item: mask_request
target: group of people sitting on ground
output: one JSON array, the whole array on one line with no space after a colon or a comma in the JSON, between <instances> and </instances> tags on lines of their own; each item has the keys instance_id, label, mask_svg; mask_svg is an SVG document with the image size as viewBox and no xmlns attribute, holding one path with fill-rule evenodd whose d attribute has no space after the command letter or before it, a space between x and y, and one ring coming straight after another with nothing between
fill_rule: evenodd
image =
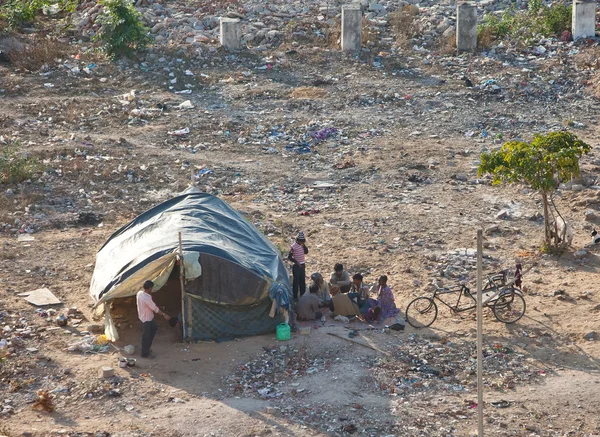
<instances>
[{"instance_id":1,"label":"group of people sitting on ground","mask_svg":"<svg viewBox=\"0 0 600 437\"><path fill-rule=\"evenodd\" d=\"M328 282L323 277L320 273L313 273L308 288L305 284L305 258L308 253L304 233L300 232L291 247L288 256L288 260L293 263L292 269L293 281L293 298L296 303L295 311L299 320L325 320L324 311L328 310L334 318L339 316L347 318L360 318L370 323L375 323L383 321L386 325L404 326L404 321L398 317L399 311L396 307L392 290L387 284L388 277L384 275L379 277L378 284L370 287L363 282L363 277L360 273L356 273L351 280L349 272L345 271L342 264L336 264Z\"/></svg>"},{"instance_id":2,"label":"group of people sitting on ground","mask_svg":"<svg viewBox=\"0 0 600 437\"><path fill-rule=\"evenodd\" d=\"M349 273L345 271L342 264L336 264L328 283L320 273L312 273L311 281L305 293L300 296L295 309L299 320L324 320L325 311L330 313L334 318L340 316L348 318L358 318L370 323L382 322L388 326L397 323L404 324L398 319L399 311L396 307L392 290L387 284L387 275L380 276L377 284L371 287L363 282L363 276L358 272L350 279Z\"/></svg>"}]
</instances>

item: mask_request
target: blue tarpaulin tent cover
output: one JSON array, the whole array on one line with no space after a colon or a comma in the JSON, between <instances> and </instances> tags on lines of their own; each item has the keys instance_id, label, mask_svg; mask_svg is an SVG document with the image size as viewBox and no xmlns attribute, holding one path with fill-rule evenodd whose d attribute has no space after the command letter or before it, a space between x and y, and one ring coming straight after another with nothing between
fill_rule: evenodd
<instances>
[{"instance_id":1,"label":"blue tarpaulin tent cover","mask_svg":"<svg viewBox=\"0 0 600 437\"><path fill-rule=\"evenodd\" d=\"M146 279L156 279L157 289L164 284L174 266L181 231L185 271L189 270L187 263L190 253L193 261L201 267L199 276L192 278L187 276L183 301L184 339L202 340L258 334L272 330L280 320L268 316L272 300L268 297L283 293L290 297L289 275L278 249L254 226L224 201L214 196L199 192L186 192L145 212L114 233L98 251L95 268L90 288L90 294L97 304L121 297L134 295Z\"/></svg>"}]
</instances>

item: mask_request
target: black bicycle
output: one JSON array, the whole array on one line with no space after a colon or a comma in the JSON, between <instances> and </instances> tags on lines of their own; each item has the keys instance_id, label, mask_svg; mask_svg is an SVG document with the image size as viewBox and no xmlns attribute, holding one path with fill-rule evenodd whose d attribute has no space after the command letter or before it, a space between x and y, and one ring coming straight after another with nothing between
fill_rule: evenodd
<instances>
[{"instance_id":1,"label":"black bicycle","mask_svg":"<svg viewBox=\"0 0 600 437\"><path fill-rule=\"evenodd\" d=\"M454 314L472 310L477 307L477 296L471 293L470 289L464 284L447 287L441 287L433 280L434 291L432 296L424 296L418 297L409 303L406 310L407 323L416 328L430 327L437 319L438 311L436 300L448 307ZM495 275L488 276L482 290L482 302L483 306L490 308L498 321L509 324L514 323L521 319L525 313L526 305L522 291L516 286L521 284L521 268L518 264L515 279L511 283L507 283L507 269ZM454 303L449 301L449 297L453 295L458 296Z\"/></svg>"}]
</instances>

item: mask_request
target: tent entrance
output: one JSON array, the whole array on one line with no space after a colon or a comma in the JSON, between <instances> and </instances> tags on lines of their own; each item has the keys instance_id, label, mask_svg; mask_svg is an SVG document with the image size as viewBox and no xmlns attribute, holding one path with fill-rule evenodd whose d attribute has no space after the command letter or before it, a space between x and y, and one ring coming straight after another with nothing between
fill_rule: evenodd
<instances>
[{"instance_id":1,"label":"tent entrance","mask_svg":"<svg viewBox=\"0 0 600 437\"><path fill-rule=\"evenodd\" d=\"M182 311L182 302L181 285L179 277L180 273L179 265L175 264L171 273L167 281L160 289L152 294L154 302L166 313L172 317L177 317Z\"/></svg>"},{"instance_id":2,"label":"tent entrance","mask_svg":"<svg viewBox=\"0 0 600 437\"><path fill-rule=\"evenodd\" d=\"M159 290L152 293L152 298L155 304L171 317L177 317L182 311L181 286L179 278L179 266L175 265L167 280ZM119 329L123 325L135 326L140 323L138 317L136 299L136 295L123 298L119 298L112 301L110 312L111 318ZM161 316L155 315L155 319L160 325L164 324ZM178 339L182 340L181 332L178 332Z\"/></svg>"}]
</instances>

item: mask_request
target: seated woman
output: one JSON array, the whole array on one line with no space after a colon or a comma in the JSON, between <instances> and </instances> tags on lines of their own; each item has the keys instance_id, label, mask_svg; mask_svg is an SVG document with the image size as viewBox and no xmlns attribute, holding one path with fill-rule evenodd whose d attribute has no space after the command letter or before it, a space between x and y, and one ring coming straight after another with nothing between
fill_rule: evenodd
<instances>
[{"instance_id":1,"label":"seated woman","mask_svg":"<svg viewBox=\"0 0 600 437\"><path fill-rule=\"evenodd\" d=\"M384 321L384 324L389 325L396 323L405 324L397 317L399 314L399 310L396 306L392 290L387 284L388 279L386 275L382 275L379 279L378 294L376 305L381 308L381 316Z\"/></svg>"},{"instance_id":2,"label":"seated woman","mask_svg":"<svg viewBox=\"0 0 600 437\"><path fill-rule=\"evenodd\" d=\"M319 306L329 306L331 299L329 285L324 279L320 273L313 273L311 276L311 284L309 284L309 289L314 283L318 288L317 295L319 299Z\"/></svg>"}]
</instances>

